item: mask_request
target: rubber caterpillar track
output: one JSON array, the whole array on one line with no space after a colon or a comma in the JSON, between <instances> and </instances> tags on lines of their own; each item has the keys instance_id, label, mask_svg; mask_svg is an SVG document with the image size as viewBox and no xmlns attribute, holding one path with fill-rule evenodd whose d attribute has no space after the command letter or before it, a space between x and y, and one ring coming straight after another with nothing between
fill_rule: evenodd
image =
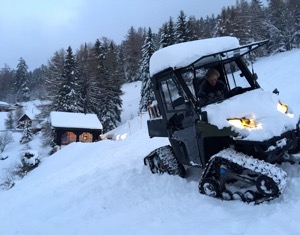
<instances>
[{"instance_id":1,"label":"rubber caterpillar track","mask_svg":"<svg viewBox=\"0 0 300 235\"><path fill-rule=\"evenodd\" d=\"M274 199L280 195L286 187L287 181L287 174L280 168L272 164L253 158L242 153L237 152L232 149L225 149L211 157L211 158L207 164L199 183L199 189L200 193L225 200L232 200L236 199L257 204Z\"/></svg>"}]
</instances>

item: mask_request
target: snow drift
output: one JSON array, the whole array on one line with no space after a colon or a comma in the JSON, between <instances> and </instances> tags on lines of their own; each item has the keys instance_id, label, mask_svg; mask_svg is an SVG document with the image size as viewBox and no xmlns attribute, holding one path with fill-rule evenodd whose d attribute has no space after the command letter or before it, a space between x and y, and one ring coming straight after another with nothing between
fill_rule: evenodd
<instances>
[{"instance_id":1,"label":"snow drift","mask_svg":"<svg viewBox=\"0 0 300 235\"><path fill-rule=\"evenodd\" d=\"M237 201L221 201L198 193L198 181L201 175L201 169L188 169L186 179L167 175L153 175L143 165L142 158L152 150L168 143L167 139L161 138L150 139L146 130L146 113L142 118L138 117L131 120L123 120L124 124L117 129L116 133L127 133L127 138L122 141L113 141L107 140L95 143L74 143L67 146L49 158L44 158L39 167L31 172L8 191L0 191L0 228L1 234L16 234L29 235L52 234L171 234L244 234L248 235L257 234L299 234L300 226L297 218L300 210L300 167L288 164L282 166L284 170L288 172L290 179L283 195L279 198L271 202L257 206L245 204ZM299 101L300 97L298 90L300 86L300 79L296 76L290 77L288 83L283 75L288 71L294 71L294 74L300 74L299 60L300 56L300 49L259 60L255 66L260 77L260 84L271 92L276 86L287 103L293 108L294 113L298 116L300 109ZM128 92L128 98L124 98L132 101L138 107L138 92ZM132 86L132 91L136 91L136 87ZM137 95L134 102L133 94Z\"/></svg>"}]
</instances>

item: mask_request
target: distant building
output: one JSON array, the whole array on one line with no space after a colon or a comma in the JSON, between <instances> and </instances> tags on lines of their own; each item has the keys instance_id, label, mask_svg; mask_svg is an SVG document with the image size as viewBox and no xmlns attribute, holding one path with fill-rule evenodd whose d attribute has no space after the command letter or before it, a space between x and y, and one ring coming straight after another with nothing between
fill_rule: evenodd
<instances>
[{"instance_id":1,"label":"distant building","mask_svg":"<svg viewBox=\"0 0 300 235\"><path fill-rule=\"evenodd\" d=\"M40 131L42 129L41 124L44 121L42 120L33 119L30 115L26 114L23 114L18 120L17 130L18 129L24 129L25 125L25 123L29 124L29 128L33 131L33 133Z\"/></svg>"},{"instance_id":2,"label":"distant building","mask_svg":"<svg viewBox=\"0 0 300 235\"><path fill-rule=\"evenodd\" d=\"M102 132L103 127L97 116L94 114L72 113L68 112L58 112L54 111L50 113L50 121L51 125L55 132L55 143L60 146L62 145L66 145L73 142L94 142L98 140L99 136Z\"/></svg>"},{"instance_id":3,"label":"distant building","mask_svg":"<svg viewBox=\"0 0 300 235\"><path fill-rule=\"evenodd\" d=\"M30 115L24 114L18 119L18 122L17 129L24 129L26 121L29 125L29 127L32 127L32 118L30 117L28 116Z\"/></svg>"},{"instance_id":4,"label":"distant building","mask_svg":"<svg viewBox=\"0 0 300 235\"><path fill-rule=\"evenodd\" d=\"M11 107L13 106L5 102L1 101L0 102L0 112L6 112L10 111L14 109L14 107Z\"/></svg>"}]
</instances>

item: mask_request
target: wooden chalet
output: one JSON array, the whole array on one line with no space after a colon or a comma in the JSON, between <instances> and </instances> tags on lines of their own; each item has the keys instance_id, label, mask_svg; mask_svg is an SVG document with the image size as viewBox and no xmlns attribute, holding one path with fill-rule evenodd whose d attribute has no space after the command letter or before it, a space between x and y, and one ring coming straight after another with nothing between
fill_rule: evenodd
<instances>
[{"instance_id":1,"label":"wooden chalet","mask_svg":"<svg viewBox=\"0 0 300 235\"><path fill-rule=\"evenodd\" d=\"M66 145L73 142L94 142L98 140L100 134L102 134L102 125L101 123L95 114L72 113L68 112L54 112L54 111L50 113L50 119L51 125L55 132L55 137L54 141L58 146Z\"/></svg>"},{"instance_id":2,"label":"wooden chalet","mask_svg":"<svg viewBox=\"0 0 300 235\"><path fill-rule=\"evenodd\" d=\"M31 128L32 124L32 118L30 117L28 116L30 115L24 114L18 119L18 123L17 128L20 129L24 129L25 123L27 122Z\"/></svg>"}]
</instances>

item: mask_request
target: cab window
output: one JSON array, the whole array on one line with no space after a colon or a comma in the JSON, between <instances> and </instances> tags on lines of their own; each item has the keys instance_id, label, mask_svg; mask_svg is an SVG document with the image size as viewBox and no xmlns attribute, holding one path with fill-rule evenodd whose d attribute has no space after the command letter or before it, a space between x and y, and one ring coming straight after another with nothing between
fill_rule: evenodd
<instances>
[{"instance_id":1,"label":"cab window","mask_svg":"<svg viewBox=\"0 0 300 235\"><path fill-rule=\"evenodd\" d=\"M167 111L171 111L175 110L184 109L184 99L179 90L172 79L169 79L161 82L161 87L163 98L163 100L167 109Z\"/></svg>"},{"instance_id":2,"label":"cab window","mask_svg":"<svg viewBox=\"0 0 300 235\"><path fill-rule=\"evenodd\" d=\"M226 72L230 90L231 90L236 87L247 88L251 87L247 80L237 65L235 61L228 63L224 66Z\"/></svg>"}]
</instances>

